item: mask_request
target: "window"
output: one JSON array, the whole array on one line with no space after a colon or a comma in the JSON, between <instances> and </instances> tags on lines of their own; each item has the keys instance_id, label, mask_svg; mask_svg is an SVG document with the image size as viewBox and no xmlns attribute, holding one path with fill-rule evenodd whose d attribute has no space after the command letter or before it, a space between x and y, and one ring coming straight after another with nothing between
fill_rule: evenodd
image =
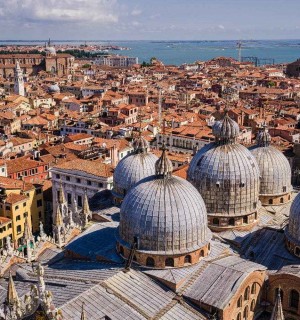
<instances>
[{"instance_id":1,"label":"window","mask_svg":"<svg viewBox=\"0 0 300 320\"><path fill-rule=\"evenodd\" d=\"M24 218L28 217L28 212L25 212L23 215Z\"/></svg>"},{"instance_id":2,"label":"window","mask_svg":"<svg viewBox=\"0 0 300 320\"><path fill-rule=\"evenodd\" d=\"M283 197L280 198L280 203L283 203L284 201Z\"/></svg>"},{"instance_id":3,"label":"window","mask_svg":"<svg viewBox=\"0 0 300 320\"><path fill-rule=\"evenodd\" d=\"M192 256L189 255L185 256L184 263L191 263L191 257Z\"/></svg>"},{"instance_id":4,"label":"window","mask_svg":"<svg viewBox=\"0 0 300 320\"><path fill-rule=\"evenodd\" d=\"M41 207L43 204L42 199L38 199L40 200L37 200L37 207Z\"/></svg>"},{"instance_id":5,"label":"window","mask_svg":"<svg viewBox=\"0 0 300 320\"><path fill-rule=\"evenodd\" d=\"M10 206L6 205L5 209L8 210L10 210Z\"/></svg>"},{"instance_id":6,"label":"window","mask_svg":"<svg viewBox=\"0 0 300 320\"><path fill-rule=\"evenodd\" d=\"M20 215L16 216L16 221L20 221L21 219Z\"/></svg>"},{"instance_id":7,"label":"window","mask_svg":"<svg viewBox=\"0 0 300 320\"><path fill-rule=\"evenodd\" d=\"M251 294L256 294L256 283L253 283L251 287Z\"/></svg>"},{"instance_id":8,"label":"window","mask_svg":"<svg viewBox=\"0 0 300 320\"><path fill-rule=\"evenodd\" d=\"M238 314L236 319L239 320L241 320L241 313Z\"/></svg>"},{"instance_id":9,"label":"window","mask_svg":"<svg viewBox=\"0 0 300 320\"><path fill-rule=\"evenodd\" d=\"M87 185L91 186L92 184L93 183L89 180L87 180Z\"/></svg>"},{"instance_id":10,"label":"window","mask_svg":"<svg viewBox=\"0 0 300 320\"><path fill-rule=\"evenodd\" d=\"M243 313L243 319L245 320L249 319L248 318L249 311L248 306L246 306Z\"/></svg>"},{"instance_id":11,"label":"window","mask_svg":"<svg viewBox=\"0 0 300 320\"><path fill-rule=\"evenodd\" d=\"M291 290L290 295L290 307L293 308L298 309L299 299L299 295L298 291L294 290Z\"/></svg>"},{"instance_id":12,"label":"window","mask_svg":"<svg viewBox=\"0 0 300 320\"><path fill-rule=\"evenodd\" d=\"M58 174L56 174L56 178L59 179L60 179L60 175Z\"/></svg>"},{"instance_id":13,"label":"window","mask_svg":"<svg viewBox=\"0 0 300 320\"><path fill-rule=\"evenodd\" d=\"M214 218L213 221L213 225L219 225L219 219L218 218Z\"/></svg>"},{"instance_id":14,"label":"window","mask_svg":"<svg viewBox=\"0 0 300 320\"><path fill-rule=\"evenodd\" d=\"M79 183L81 183L81 179L80 178L76 178L76 182Z\"/></svg>"},{"instance_id":15,"label":"window","mask_svg":"<svg viewBox=\"0 0 300 320\"><path fill-rule=\"evenodd\" d=\"M70 206L72 203L72 195L69 193L67 193L67 202Z\"/></svg>"},{"instance_id":16,"label":"window","mask_svg":"<svg viewBox=\"0 0 300 320\"><path fill-rule=\"evenodd\" d=\"M245 187L245 183L243 182L241 182L240 185L241 188Z\"/></svg>"},{"instance_id":17,"label":"window","mask_svg":"<svg viewBox=\"0 0 300 320\"><path fill-rule=\"evenodd\" d=\"M26 207L26 202L24 202L23 205L23 207Z\"/></svg>"},{"instance_id":18,"label":"window","mask_svg":"<svg viewBox=\"0 0 300 320\"><path fill-rule=\"evenodd\" d=\"M168 267L174 267L174 259L172 258L167 258L165 261L165 266Z\"/></svg>"},{"instance_id":19,"label":"window","mask_svg":"<svg viewBox=\"0 0 300 320\"><path fill-rule=\"evenodd\" d=\"M18 210L19 208L19 206L17 204L15 207L15 210Z\"/></svg>"},{"instance_id":20,"label":"window","mask_svg":"<svg viewBox=\"0 0 300 320\"><path fill-rule=\"evenodd\" d=\"M40 210L38 213L39 219L43 218L42 217L42 214Z\"/></svg>"},{"instance_id":21,"label":"window","mask_svg":"<svg viewBox=\"0 0 300 320\"><path fill-rule=\"evenodd\" d=\"M8 226L9 229L12 228L12 224L10 223Z\"/></svg>"},{"instance_id":22,"label":"window","mask_svg":"<svg viewBox=\"0 0 300 320\"><path fill-rule=\"evenodd\" d=\"M248 216L244 216L243 218L243 222L244 224L248 224Z\"/></svg>"},{"instance_id":23,"label":"window","mask_svg":"<svg viewBox=\"0 0 300 320\"><path fill-rule=\"evenodd\" d=\"M148 257L146 260L146 266L153 267L155 266L155 262L153 258L152 257Z\"/></svg>"},{"instance_id":24,"label":"window","mask_svg":"<svg viewBox=\"0 0 300 320\"><path fill-rule=\"evenodd\" d=\"M82 196L79 195L77 198L77 203L79 207L82 207Z\"/></svg>"},{"instance_id":25,"label":"window","mask_svg":"<svg viewBox=\"0 0 300 320\"><path fill-rule=\"evenodd\" d=\"M255 310L255 300L252 300L250 309L253 313Z\"/></svg>"},{"instance_id":26,"label":"window","mask_svg":"<svg viewBox=\"0 0 300 320\"><path fill-rule=\"evenodd\" d=\"M273 204L273 199L269 199L269 204Z\"/></svg>"},{"instance_id":27,"label":"window","mask_svg":"<svg viewBox=\"0 0 300 320\"><path fill-rule=\"evenodd\" d=\"M204 257L204 250L201 250L200 253L200 257Z\"/></svg>"},{"instance_id":28,"label":"window","mask_svg":"<svg viewBox=\"0 0 300 320\"><path fill-rule=\"evenodd\" d=\"M283 192L286 192L287 188L286 186L283 186Z\"/></svg>"},{"instance_id":29,"label":"window","mask_svg":"<svg viewBox=\"0 0 300 320\"><path fill-rule=\"evenodd\" d=\"M235 219L234 218L230 218L228 223L230 226L234 226L235 224Z\"/></svg>"},{"instance_id":30,"label":"window","mask_svg":"<svg viewBox=\"0 0 300 320\"><path fill-rule=\"evenodd\" d=\"M98 183L98 187L100 188L103 188L103 183Z\"/></svg>"},{"instance_id":31,"label":"window","mask_svg":"<svg viewBox=\"0 0 300 320\"><path fill-rule=\"evenodd\" d=\"M37 188L39 189L36 189L36 193L37 195L42 193L42 189L41 188Z\"/></svg>"},{"instance_id":32,"label":"window","mask_svg":"<svg viewBox=\"0 0 300 320\"><path fill-rule=\"evenodd\" d=\"M242 296L240 296L237 302L237 306L238 308L242 307Z\"/></svg>"},{"instance_id":33,"label":"window","mask_svg":"<svg viewBox=\"0 0 300 320\"><path fill-rule=\"evenodd\" d=\"M70 181L70 176L66 176L66 180L69 181Z\"/></svg>"},{"instance_id":34,"label":"window","mask_svg":"<svg viewBox=\"0 0 300 320\"><path fill-rule=\"evenodd\" d=\"M19 224L17 227L17 234L20 234L21 232L21 226Z\"/></svg>"},{"instance_id":35,"label":"window","mask_svg":"<svg viewBox=\"0 0 300 320\"><path fill-rule=\"evenodd\" d=\"M244 296L244 300L249 300L250 292L250 287L249 286L245 289Z\"/></svg>"}]
</instances>

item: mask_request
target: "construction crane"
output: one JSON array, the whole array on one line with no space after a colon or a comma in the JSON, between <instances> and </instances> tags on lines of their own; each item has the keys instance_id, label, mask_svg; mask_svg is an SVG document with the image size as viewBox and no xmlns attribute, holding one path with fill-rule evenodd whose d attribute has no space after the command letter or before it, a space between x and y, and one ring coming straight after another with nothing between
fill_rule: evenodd
<instances>
[{"instance_id":1,"label":"construction crane","mask_svg":"<svg viewBox=\"0 0 300 320\"><path fill-rule=\"evenodd\" d=\"M242 41L241 40L237 42L238 56L238 61L241 62L242 47Z\"/></svg>"}]
</instances>

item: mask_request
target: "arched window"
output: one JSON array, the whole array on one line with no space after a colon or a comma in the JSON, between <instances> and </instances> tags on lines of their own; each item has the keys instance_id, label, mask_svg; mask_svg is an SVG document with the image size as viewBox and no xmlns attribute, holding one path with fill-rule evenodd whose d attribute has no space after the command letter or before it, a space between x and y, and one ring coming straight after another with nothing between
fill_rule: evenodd
<instances>
[{"instance_id":1,"label":"arched window","mask_svg":"<svg viewBox=\"0 0 300 320\"><path fill-rule=\"evenodd\" d=\"M234 218L230 218L228 223L230 226L234 226L235 224L235 219Z\"/></svg>"},{"instance_id":2,"label":"arched window","mask_svg":"<svg viewBox=\"0 0 300 320\"><path fill-rule=\"evenodd\" d=\"M124 255L124 250L123 246L121 246L119 247L120 253L123 257Z\"/></svg>"},{"instance_id":3,"label":"arched window","mask_svg":"<svg viewBox=\"0 0 300 320\"><path fill-rule=\"evenodd\" d=\"M269 204L273 204L273 199L269 199Z\"/></svg>"},{"instance_id":4,"label":"arched window","mask_svg":"<svg viewBox=\"0 0 300 320\"><path fill-rule=\"evenodd\" d=\"M242 296L240 296L237 302L237 308L243 307L242 306Z\"/></svg>"},{"instance_id":5,"label":"arched window","mask_svg":"<svg viewBox=\"0 0 300 320\"><path fill-rule=\"evenodd\" d=\"M246 320L248 319L249 311L249 310L248 306L246 306L243 313L243 319Z\"/></svg>"},{"instance_id":6,"label":"arched window","mask_svg":"<svg viewBox=\"0 0 300 320\"><path fill-rule=\"evenodd\" d=\"M291 196L289 194L288 199L289 201L291 197Z\"/></svg>"},{"instance_id":7,"label":"arched window","mask_svg":"<svg viewBox=\"0 0 300 320\"><path fill-rule=\"evenodd\" d=\"M213 225L219 225L219 219L217 218L213 218Z\"/></svg>"},{"instance_id":8,"label":"arched window","mask_svg":"<svg viewBox=\"0 0 300 320\"><path fill-rule=\"evenodd\" d=\"M168 267L174 267L174 259L172 258L167 258L165 261L165 266Z\"/></svg>"},{"instance_id":9,"label":"arched window","mask_svg":"<svg viewBox=\"0 0 300 320\"><path fill-rule=\"evenodd\" d=\"M155 262L153 258L152 257L148 257L146 260L146 266L153 267L155 266Z\"/></svg>"},{"instance_id":10,"label":"arched window","mask_svg":"<svg viewBox=\"0 0 300 320\"><path fill-rule=\"evenodd\" d=\"M284 201L283 197L280 198L280 203L283 203Z\"/></svg>"},{"instance_id":11,"label":"arched window","mask_svg":"<svg viewBox=\"0 0 300 320\"><path fill-rule=\"evenodd\" d=\"M245 289L244 296L244 300L249 300L250 292L250 287L249 286Z\"/></svg>"},{"instance_id":12,"label":"arched window","mask_svg":"<svg viewBox=\"0 0 300 320\"><path fill-rule=\"evenodd\" d=\"M236 319L239 320L241 320L241 313L238 314Z\"/></svg>"},{"instance_id":13,"label":"arched window","mask_svg":"<svg viewBox=\"0 0 300 320\"><path fill-rule=\"evenodd\" d=\"M185 255L184 262L185 263L191 263L191 257L192 256L188 255L186 257Z\"/></svg>"},{"instance_id":14,"label":"arched window","mask_svg":"<svg viewBox=\"0 0 300 320\"><path fill-rule=\"evenodd\" d=\"M253 299L251 303L251 305L250 309L253 313L255 310L255 300Z\"/></svg>"},{"instance_id":15,"label":"arched window","mask_svg":"<svg viewBox=\"0 0 300 320\"><path fill-rule=\"evenodd\" d=\"M251 294L256 294L256 283L253 283L251 287Z\"/></svg>"},{"instance_id":16,"label":"arched window","mask_svg":"<svg viewBox=\"0 0 300 320\"><path fill-rule=\"evenodd\" d=\"M299 295L298 291L294 290L291 290L290 293L290 307L293 308L298 309L299 301Z\"/></svg>"},{"instance_id":17,"label":"arched window","mask_svg":"<svg viewBox=\"0 0 300 320\"><path fill-rule=\"evenodd\" d=\"M200 257L204 257L204 250L201 250L200 253Z\"/></svg>"}]
</instances>

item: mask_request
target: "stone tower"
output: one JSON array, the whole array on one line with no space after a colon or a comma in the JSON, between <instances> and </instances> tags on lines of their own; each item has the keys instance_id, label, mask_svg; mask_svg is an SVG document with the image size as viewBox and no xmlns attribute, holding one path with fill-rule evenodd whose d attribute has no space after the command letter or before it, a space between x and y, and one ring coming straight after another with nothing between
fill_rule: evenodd
<instances>
[{"instance_id":1,"label":"stone tower","mask_svg":"<svg viewBox=\"0 0 300 320\"><path fill-rule=\"evenodd\" d=\"M19 63L17 60L16 66L14 72L14 93L18 95L25 96L24 82L22 69L21 68Z\"/></svg>"}]
</instances>

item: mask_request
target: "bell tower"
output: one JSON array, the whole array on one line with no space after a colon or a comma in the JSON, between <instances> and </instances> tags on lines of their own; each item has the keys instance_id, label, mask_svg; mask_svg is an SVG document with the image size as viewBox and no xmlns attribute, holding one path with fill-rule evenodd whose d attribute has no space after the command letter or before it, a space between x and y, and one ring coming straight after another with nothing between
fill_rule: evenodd
<instances>
[{"instance_id":1,"label":"bell tower","mask_svg":"<svg viewBox=\"0 0 300 320\"><path fill-rule=\"evenodd\" d=\"M16 66L14 70L14 93L18 95L25 96L24 81L23 77L23 73L19 63L19 61L17 61L16 64Z\"/></svg>"}]
</instances>

